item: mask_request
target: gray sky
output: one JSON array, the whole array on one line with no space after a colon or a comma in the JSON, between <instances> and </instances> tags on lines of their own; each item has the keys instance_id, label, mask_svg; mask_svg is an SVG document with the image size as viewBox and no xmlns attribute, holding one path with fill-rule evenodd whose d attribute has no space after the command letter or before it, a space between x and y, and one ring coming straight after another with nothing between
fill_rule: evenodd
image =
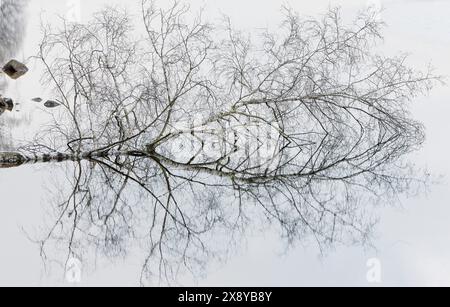
<instances>
[{"instance_id":1,"label":"gray sky","mask_svg":"<svg viewBox=\"0 0 450 307\"><path fill-rule=\"evenodd\" d=\"M418 98L413 105L414 116L425 124L427 131L427 141L425 147L413 157L420 166L428 167L433 174L444 176L442 183L431 188L427 195L403 200L402 207L393 208L388 204L378 209L380 220L374 245L376 249L363 249L355 247L340 247L323 257L318 257L318 249L313 245L296 247L286 253L276 234L255 235L247 238L247 242L228 263L212 265L205 276L196 280L186 278L181 281L183 285L275 286L352 285L371 286L366 279L368 259L376 257L381 263L382 285L450 285L450 192L447 178L450 173L448 123L450 88L445 86L436 88L429 97ZM0 193L2 197L0 204L0 241L2 248L0 255L0 285L35 285L66 284L62 275L44 271L36 245L28 240L21 227L30 230L40 225L47 204L43 201L46 190L44 184L52 175L45 166L37 167L25 167L0 171ZM450 75L450 20L448 16L450 1L398 0L379 1L384 9L381 17L388 25L385 34L384 52L392 55L396 51L407 51L412 53L410 64L422 68L431 62L439 74ZM345 16L353 16L355 12L377 1L353 0L339 1L317 0L313 1L301 0L292 1L256 0L200 1L189 1L195 7L205 4L208 16L213 19L220 12L230 15L236 26L243 28L253 28L276 25L280 20L279 8L284 3L288 3L302 14L315 15L325 11L329 6L341 5ZM131 255L128 261L115 264L103 264L94 271L83 272L82 285L135 285L139 271L139 258ZM67 14L66 0L31 0L28 34L22 58L26 58L32 54L39 35L39 20L42 15L47 19L58 14L63 16ZM38 72L34 71L10 88L10 92L25 100L41 94L38 81ZM105 4L125 5L132 11L136 9L132 4L141 1L129 0L81 0L81 20L87 20L91 13ZM33 113L32 121L21 137L26 137L28 131L39 127L39 119L46 115L31 104L24 104L21 116Z\"/></svg>"}]
</instances>

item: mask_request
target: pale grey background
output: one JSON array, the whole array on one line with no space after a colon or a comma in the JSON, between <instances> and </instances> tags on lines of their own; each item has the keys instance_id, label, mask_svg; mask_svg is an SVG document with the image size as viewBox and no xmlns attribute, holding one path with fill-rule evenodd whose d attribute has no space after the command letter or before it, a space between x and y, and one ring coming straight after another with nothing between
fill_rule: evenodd
<instances>
[{"instance_id":1,"label":"pale grey background","mask_svg":"<svg viewBox=\"0 0 450 307\"><path fill-rule=\"evenodd\" d=\"M450 120L449 87L443 86L435 89L429 97L417 99L413 106L413 115L426 125L428 137L425 147L413 157L419 165L428 167L432 173L445 175L442 183L431 188L428 194L417 198L403 200L402 207L391 208L390 204L376 210L380 217L374 249L363 250L355 247L340 247L321 259L315 246L299 246L286 253L276 234L255 235L247 238L247 242L228 263L212 265L205 276L196 280L187 278L180 281L184 285L233 286L294 286L351 285L370 286L366 279L368 258L378 257L382 265L382 286L399 285L450 285L450 191L447 176L450 172L449 152L450 140L448 136ZM450 1L412 0L392 0L376 1L354 0L337 1L321 0L310 1L304 0L279 1L269 0L220 0L200 1L187 1L195 7L204 4L207 9L207 16L212 19L221 12L231 16L236 26L242 28L252 28L277 25L281 18L279 8L284 3L288 3L302 14L315 15L325 11L329 6L341 5L345 16L354 16L356 11L366 8L368 3L380 3L384 8L381 18L389 25L385 32L384 52L391 55L396 51L408 51L412 53L410 64L422 68L431 62L440 74L450 75ZM59 272L44 270L37 246L28 239L22 228L26 228L28 232L41 225L43 213L47 204L43 201L46 191L44 185L48 177L54 176L47 166L0 170L0 285L66 285L64 278ZM127 261L111 264L103 263L94 270L84 271L82 285L135 285L139 274L140 258L132 255ZM39 29L40 18L47 20L56 14L67 15L67 1L55 0L31 0L28 20L29 24L25 47L19 58L25 59L32 54L40 34ZM33 72L11 87L9 92L25 102L42 93L38 81L38 72ZM45 114L30 103L25 103L14 117L24 116L29 122L24 130L19 133L18 137L26 137L31 129L37 129ZM132 12L137 8L135 0L80 0L83 20L88 19L91 13L105 4L125 5Z\"/></svg>"}]
</instances>

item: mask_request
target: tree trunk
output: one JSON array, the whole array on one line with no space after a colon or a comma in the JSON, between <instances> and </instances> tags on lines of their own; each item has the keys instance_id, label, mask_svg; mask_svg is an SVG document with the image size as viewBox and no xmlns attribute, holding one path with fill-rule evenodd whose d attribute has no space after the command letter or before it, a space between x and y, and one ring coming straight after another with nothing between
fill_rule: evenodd
<instances>
[{"instance_id":1,"label":"tree trunk","mask_svg":"<svg viewBox=\"0 0 450 307\"><path fill-rule=\"evenodd\" d=\"M0 152L0 168L8 168L17 167L25 163L26 161L26 157L19 153L13 152Z\"/></svg>"},{"instance_id":2,"label":"tree trunk","mask_svg":"<svg viewBox=\"0 0 450 307\"><path fill-rule=\"evenodd\" d=\"M45 163L54 162L77 161L88 160L98 158L114 157L123 156L131 156L135 157L142 156L146 156L147 154L143 152L129 151L104 151L102 152L90 152L75 154L60 153L56 152L56 153L36 155L32 156L28 156L18 152L0 152L0 168L11 168L20 166L24 164Z\"/></svg>"}]
</instances>

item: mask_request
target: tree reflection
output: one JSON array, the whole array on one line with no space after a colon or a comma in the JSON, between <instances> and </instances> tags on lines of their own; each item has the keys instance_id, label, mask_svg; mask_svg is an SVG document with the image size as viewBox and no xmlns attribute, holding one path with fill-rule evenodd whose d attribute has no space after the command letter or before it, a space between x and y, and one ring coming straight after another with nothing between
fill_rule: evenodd
<instances>
[{"instance_id":1,"label":"tree reflection","mask_svg":"<svg viewBox=\"0 0 450 307\"><path fill-rule=\"evenodd\" d=\"M52 243L63 249L67 259L74 256L81 258L91 249L110 257L124 256L137 245L144 254L141 282L155 277L164 282L176 280L179 272L200 270L212 257L224 257L251 225L270 225L279 229L281 238L292 244L312 238L322 251L337 244L363 244L369 240L375 220L371 213L372 204L388 203L422 183L406 160L407 154L418 149L424 140L424 128L409 115L408 101L430 90L438 78L429 71L417 72L405 65L406 56L388 58L373 54L373 48L381 38L380 29L382 25L371 12L360 14L351 27L344 26L338 10L331 10L320 20L300 18L295 12L285 8L285 18L279 33L262 32L260 44L253 43L245 34L235 30L227 18L220 27L205 23L199 14L191 23L185 20L190 8L177 2L167 10L158 10L151 2L143 1L141 29L146 35L139 37L129 15L117 9L103 10L87 25L65 23L59 31L46 26L38 57L44 68L43 83L52 89L58 106L48 127L37 134L35 139L20 148L24 162L73 161L65 164L70 190L62 182L53 214L54 223L41 241L42 255Z\"/></svg>"}]
</instances>

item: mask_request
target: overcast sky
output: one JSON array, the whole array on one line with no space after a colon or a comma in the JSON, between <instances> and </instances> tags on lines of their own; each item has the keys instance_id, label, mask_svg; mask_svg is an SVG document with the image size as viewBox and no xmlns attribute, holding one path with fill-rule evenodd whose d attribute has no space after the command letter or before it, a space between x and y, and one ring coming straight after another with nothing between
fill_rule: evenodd
<instances>
[{"instance_id":1,"label":"overcast sky","mask_svg":"<svg viewBox=\"0 0 450 307\"><path fill-rule=\"evenodd\" d=\"M448 177L450 170L448 154L450 146L449 129L450 99L450 88L445 86L437 88L427 97L418 98L413 107L414 116L425 124L427 131L427 141L425 147L413 157L420 166L428 167L433 174L444 176L441 184L431 187L427 195L403 200L402 207L391 208L390 204L376 210L380 217L374 248L341 247L321 258L315 246L299 246L285 253L277 235L269 233L247 238L247 243L225 264L213 265L205 276L196 280L188 278L182 280L182 285L235 286L292 286L349 285L372 286L366 279L368 259L377 258L381 264L381 285L387 286L398 285L450 285L450 191ZM345 16L353 16L359 10L366 8L369 3L381 5L384 9L381 17L387 24L384 47L386 53L393 54L397 51L407 51L411 53L411 64L420 68L432 63L440 74L450 75L450 1L401 0L369 1L350 0L340 1L318 0L313 1L301 0L290 1L260 0L217 0L201 1L189 1L195 7L205 4L208 18L213 19L220 13L229 14L237 27L246 28L272 27L280 21L279 7L284 3L288 3L302 14L315 15L322 13L330 6L341 5ZM34 167L27 166L14 169L0 171L0 245L0 285L66 285L63 276L45 271L36 245L28 239L22 228L39 227L46 204L43 200L46 192L45 181L53 175L46 166ZM135 285L139 271L139 257L131 256L127 262L99 266L95 271L83 272L82 285ZM33 54L39 34L39 22L42 17L50 21L58 15L66 16L69 1L53 0L31 0L28 31L25 47L20 56L24 59ZM32 72L9 90L25 101L42 93L38 81L38 72ZM139 0L80 0L81 20L86 21L93 12L106 4L112 3L125 6L133 13ZM32 121L25 132L38 126L39 118L43 113L30 104L24 104L22 115L33 113Z\"/></svg>"}]
</instances>

